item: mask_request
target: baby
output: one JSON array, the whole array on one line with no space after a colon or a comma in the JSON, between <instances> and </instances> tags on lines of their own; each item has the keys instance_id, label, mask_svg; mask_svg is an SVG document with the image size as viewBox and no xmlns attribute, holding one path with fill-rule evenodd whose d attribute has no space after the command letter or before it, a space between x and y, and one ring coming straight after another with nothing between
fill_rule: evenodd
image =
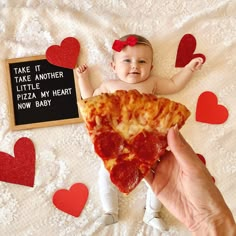
<instances>
[{"instance_id":1,"label":"baby","mask_svg":"<svg viewBox=\"0 0 236 236\"><path fill-rule=\"evenodd\" d=\"M139 35L132 34L124 36L118 40L114 41L112 48L114 51L111 64L113 70L116 75L117 79L104 81L97 89L93 88L88 78L88 66L85 64L80 66L76 69L80 91L83 99L103 93L111 93L117 90L131 90L135 89L142 93L163 94L161 95L175 93L183 89L192 76L195 71L201 69L203 62L203 58L194 58L189 63L170 79L163 79L151 74L153 67L153 49L151 43L145 38ZM118 222L118 189L111 183L108 171L107 171L102 163L99 173L99 185L100 197L104 213L100 220L105 225L109 225ZM143 221L147 224L162 232L166 230L167 228L159 213L162 205L150 188L148 188L146 200L146 208Z\"/></svg>"}]
</instances>

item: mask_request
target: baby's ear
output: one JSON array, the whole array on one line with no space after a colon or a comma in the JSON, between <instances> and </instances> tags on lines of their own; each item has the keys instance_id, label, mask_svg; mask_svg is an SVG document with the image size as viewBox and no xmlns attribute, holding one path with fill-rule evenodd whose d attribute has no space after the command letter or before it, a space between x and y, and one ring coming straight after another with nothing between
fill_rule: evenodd
<instances>
[{"instance_id":1,"label":"baby's ear","mask_svg":"<svg viewBox=\"0 0 236 236\"><path fill-rule=\"evenodd\" d=\"M152 64L150 70L152 70L154 66Z\"/></svg>"}]
</instances>

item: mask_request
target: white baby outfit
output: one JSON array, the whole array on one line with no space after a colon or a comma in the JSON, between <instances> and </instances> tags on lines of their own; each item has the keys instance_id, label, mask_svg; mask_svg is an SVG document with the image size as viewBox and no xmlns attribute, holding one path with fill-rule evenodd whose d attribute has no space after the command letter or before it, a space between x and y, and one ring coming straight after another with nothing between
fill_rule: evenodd
<instances>
[{"instance_id":1,"label":"white baby outfit","mask_svg":"<svg viewBox=\"0 0 236 236\"><path fill-rule=\"evenodd\" d=\"M100 221L105 225L109 225L118 222L118 191L116 186L112 183L110 179L109 172L107 171L102 162L102 164L99 171L99 178L98 182L99 186L99 192L100 198L102 205L102 207L105 213L101 218ZM162 205L162 204L158 199L153 192L149 186L148 188L146 200L146 208L143 220L145 223L157 229L162 232L166 230L166 228L165 224L161 218L160 217L159 213L161 209Z\"/></svg>"}]
</instances>

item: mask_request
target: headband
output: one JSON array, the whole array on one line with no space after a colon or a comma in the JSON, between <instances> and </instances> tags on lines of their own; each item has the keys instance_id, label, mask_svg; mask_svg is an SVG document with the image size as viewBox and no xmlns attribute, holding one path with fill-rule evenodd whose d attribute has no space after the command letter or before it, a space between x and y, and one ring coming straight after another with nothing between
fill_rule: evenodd
<instances>
[{"instance_id":1,"label":"headband","mask_svg":"<svg viewBox=\"0 0 236 236\"><path fill-rule=\"evenodd\" d=\"M138 41L136 37L134 36L129 36L125 41L117 40L115 40L113 44L112 49L118 52L120 52L124 47L128 45L130 46L134 46L136 45Z\"/></svg>"}]
</instances>

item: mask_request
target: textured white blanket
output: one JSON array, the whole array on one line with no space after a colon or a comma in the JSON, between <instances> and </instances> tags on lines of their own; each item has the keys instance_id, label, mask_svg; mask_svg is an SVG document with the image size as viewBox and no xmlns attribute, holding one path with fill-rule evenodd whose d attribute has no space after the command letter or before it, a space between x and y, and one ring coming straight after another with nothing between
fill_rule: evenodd
<instances>
[{"instance_id":1,"label":"textured white blanket","mask_svg":"<svg viewBox=\"0 0 236 236\"><path fill-rule=\"evenodd\" d=\"M182 131L183 134L197 152L205 156L207 165L232 212L236 216L236 148L235 144L236 128L236 10L236 2L232 0L206 0L202 1L188 0L177 0L173 1L159 0L103 0L99 1L91 0L58 0L34 0L21 1L16 0L0 0L0 82L0 151L13 155L13 145L21 137L28 137L33 141L36 149L36 167L35 184L33 188L8 183L0 182L0 234L8 236L38 236L42 235L51 236L88 236L93 235L118 236L144 236L159 235L159 233L143 223L142 219L144 210L146 187L143 182L128 196L120 195L120 223L102 229L94 223L102 213L101 205L98 196L97 174L100 162L94 153L93 148L83 123L18 131L11 131L9 124L9 115L7 80L5 69L5 59L40 55L44 54L47 48L54 44L59 44L65 38L71 36L80 40L81 48L78 63L88 63L91 69L91 77L94 87L98 86L103 79L113 79L110 63L112 50L111 46L114 40L128 33L136 33L146 36L151 42L155 51L154 72L162 76L169 77L180 69L175 68L175 60L178 44L183 35L189 33L194 35L197 40L197 52L206 54L207 60L201 71L196 73L191 81L183 91L167 97L184 104L190 109L192 114ZM59 211L52 203L52 197L55 191L63 188L68 190L72 184L80 182L86 184L89 189L89 196L87 204L78 218ZM229 113L229 117L223 124L214 125L195 121L196 106L199 95L206 91L213 92L218 98L218 102L226 107ZM170 229L161 235L189 235L187 229L180 223L163 207L161 214Z\"/></svg>"}]
</instances>

